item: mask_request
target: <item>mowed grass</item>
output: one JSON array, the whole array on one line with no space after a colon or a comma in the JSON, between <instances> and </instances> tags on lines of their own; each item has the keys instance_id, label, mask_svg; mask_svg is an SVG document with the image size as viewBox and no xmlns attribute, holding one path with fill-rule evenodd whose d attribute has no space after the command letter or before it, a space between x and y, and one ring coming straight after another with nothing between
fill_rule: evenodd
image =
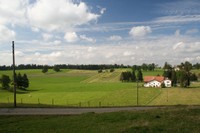
<instances>
[{"instance_id":1,"label":"mowed grass","mask_svg":"<svg viewBox=\"0 0 200 133\"><path fill-rule=\"evenodd\" d=\"M86 107L109 106L137 106L137 90L136 83L123 83L118 80L122 71L126 71L131 69L117 69L112 73L108 72L102 73L97 73L97 71L81 70L63 70L60 72L55 72L52 70L45 74L42 73L41 70L24 70L16 71L22 74L26 73L28 75L30 82L30 86L27 91L17 91L17 102L19 106L28 106L41 107L47 105L52 106L50 105L65 106ZM193 82L190 88L162 88L146 88L142 87L143 83L139 83L138 103L142 106L147 105L177 105L181 104L188 105L200 105L200 82ZM13 93L5 90L0 89L0 107L12 106L13 100ZM147 71L142 72L144 76L151 75L155 76L158 75L162 75L163 71L161 70L156 70L151 72ZM0 71L0 75L4 74L12 76L12 71ZM200 72L196 70L197 73Z\"/></svg>"},{"instance_id":2,"label":"mowed grass","mask_svg":"<svg viewBox=\"0 0 200 133\"><path fill-rule=\"evenodd\" d=\"M160 91L162 91L160 95L149 104L152 105L200 105L200 87L198 88L164 88Z\"/></svg>"},{"instance_id":3,"label":"mowed grass","mask_svg":"<svg viewBox=\"0 0 200 133\"><path fill-rule=\"evenodd\" d=\"M30 86L27 91L18 91L17 96L17 101L18 105L22 106L26 106L29 104L31 106L52 105L65 106L92 107L101 106L135 106L137 103L137 98L136 83L123 83L119 81L119 77L121 72L125 70L119 69L112 73L108 72L98 74L97 71L79 70L63 70L57 73L50 70L48 73L44 74L39 70L21 70L16 72L20 72L21 74L26 73L30 80ZM142 84L140 84L139 93L139 104L144 105L148 104L155 96L159 95L161 91L156 88L141 88ZM0 102L2 106L10 105L13 101L13 93L4 90L0 90ZM0 71L0 74L6 74L11 76L13 71Z\"/></svg>"},{"instance_id":4,"label":"mowed grass","mask_svg":"<svg viewBox=\"0 0 200 133\"><path fill-rule=\"evenodd\" d=\"M172 107L168 108L147 110L139 111L128 111L109 113L98 114L92 113L93 112L79 115L65 116L4 116L0 116L0 132L3 133L36 133L63 133L67 132L72 133L161 133L159 132L166 133L170 132L175 133L199 133L200 129L200 107L185 106L183 107Z\"/></svg>"}]
</instances>

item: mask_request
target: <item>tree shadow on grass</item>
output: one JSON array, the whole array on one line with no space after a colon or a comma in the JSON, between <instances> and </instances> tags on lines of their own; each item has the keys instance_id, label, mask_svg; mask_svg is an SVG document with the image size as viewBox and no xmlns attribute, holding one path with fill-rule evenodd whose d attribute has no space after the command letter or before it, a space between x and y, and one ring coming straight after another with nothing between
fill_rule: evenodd
<instances>
[{"instance_id":1,"label":"tree shadow on grass","mask_svg":"<svg viewBox=\"0 0 200 133\"><path fill-rule=\"evenodd\" d=\"M17 89L16 92L18 94L27 94L31 92L35 92L40 90L39 89L37 90L28 90L24 89L26 90L21 89Z\"/></svg>"}]
</instances>

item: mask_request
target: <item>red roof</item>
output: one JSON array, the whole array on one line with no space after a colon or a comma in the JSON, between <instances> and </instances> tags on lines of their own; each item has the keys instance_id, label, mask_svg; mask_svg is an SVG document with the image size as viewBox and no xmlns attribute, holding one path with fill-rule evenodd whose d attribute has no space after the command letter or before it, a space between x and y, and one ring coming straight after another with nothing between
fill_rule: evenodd
<instances>
[{"instance_id":1,"label":"red roof","mask_svg":"<svg viewBox=\"0 0 200 133\"><path fill-rule=\"evenodd\" d=\"M163 80L166 79L162 76L144 76L144 82L149 82L155 80L159 82L165 81Z\"/></svg>"}]
</instances>

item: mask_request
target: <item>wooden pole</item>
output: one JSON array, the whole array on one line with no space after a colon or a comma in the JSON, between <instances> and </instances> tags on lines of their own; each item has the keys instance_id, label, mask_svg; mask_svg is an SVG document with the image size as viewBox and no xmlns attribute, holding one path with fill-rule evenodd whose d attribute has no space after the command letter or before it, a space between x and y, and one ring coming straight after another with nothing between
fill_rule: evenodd
<instances>
[{"instance_id":1,"label":"wooden pole","mask_svg":"<svg viewBox=\"0 0 200 133\"><path fill-rule=\"evenodd\" d=\"M17 107L16 98L16 83L15 70L15 54L14 45L14 41L12 41L12 47L13 61L13 76L14 90L14 107Z\"/></svg>"},{"instance_id":2,"label":"wooden pole","mask_svg":"<svg viewBox=\"0 0 200 133\"><path fill-rule=\"evenodd\" d=\"M138 80L137 82L137 107L139 104L139 98L138 85Z\"/></svg>"}]
</instances>

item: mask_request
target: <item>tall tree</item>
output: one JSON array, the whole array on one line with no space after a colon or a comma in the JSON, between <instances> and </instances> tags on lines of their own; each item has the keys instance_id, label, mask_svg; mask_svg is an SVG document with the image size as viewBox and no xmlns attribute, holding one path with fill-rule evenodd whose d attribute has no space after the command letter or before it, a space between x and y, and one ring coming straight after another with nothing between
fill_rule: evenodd
<instances>
[{"instance_id":1,"label":"tall tree","mask_svg":"<svg viewBox=\"0 0 200 133\"><path fill-rule=\"evenodd\" d=\"M141 82L142 80L143 82L143 74L141 70L138 70L137 75L137 80Z\"/></svg>"},{"instance_id":2,"label":"tall tree","mask_svg":"<svg viewBox=\"0 0 200 133\"><path fill-rule=\"evenodd\" d=\"M188 78L186 71L182 70L181 70L177 72L177 80L180 84L180 87L186 87L190 85L190 81L189 83Z\"/></svg>"},{"instance_id":3,"label":"tall tree","mask_svg":"<svg viewBox=\"0 0 200 133\"><path fill-rule=\"evenodd\" d=\"M23 88L28 88L29 86L29 80L26 74L24 74L22 78L23 79L23 83L22 84Z\"/></svg>"},{"instance_id":4,"label":"tall tree","mask_svg":"<svg viewBox=\"0 0 200 133\"><path fill-rule=\"evenodd\" d=\"M143 63L141 67L143 69L141 70L147 71L148 69L148 65L144 63Z\"/></svg>"},{"instance_id":5,"label":"tall tree","mask_svg":"<svg viewBox=\"0 0 200 133\"><path fill-rule=\"evenodd\" d=\"M17 78L17 83L16 81L18 89L22 89L23 87L23 76L22 78L21 73L18 73Z\"/></svg>"},{"instance_id":6,"label":"tall tree","mask_svg":"<svg viewBox=\"0 0 200 133\"><path fill-rule=\"evenodd\" d=\"M172 69L172 66L166 62L165 63L163 69L166 70Z\"/></svg>"},{"instance_id":7,"label":"tall tree","mask_svg":"<svg viewBox=\"0 0 200 133\"><path fill-rule=\"evenodd\" d=\"M174 86L174 88L177 84L177 75L175 70L172 70L171 77L172 82L172 86Z\"/></svg>"},{"instance_id":8,"label":"tall tree","mask_svg":"<svg viewBox=\"0 0 200 133\"><path fill-rule=\"evenodd\" d=\"M135 71L132 71L131 77L131 81L134 82L136 81L136 78Z\"/></svg>"},{"instance_id":9,"label":"tall tree","mask_svg":"<svg viewBox=\"0 0 200 133\"><path fill-rule=\"evenodd\" d=\"M165 70L167 69L165 69L163 73L163 75L165 78L169 78L170 80L172 77L172 70L170 69Z\"/></svg>"},{"instance_id":10,"label":"tall tree","mask_svg":"<svg viewBox=\"0 0 200 133\"><path fill-rule=\"evenodd\" d=\"M181 65L181 71L185 71L181 73L184 73L184 77L185 79L183 85L184 83L184 87L190 86L190 81L191 73L190 72L192 68L192 64L190 62L186 61L185 63L181 63L180 67Z\"/></svg>"},{"instance_id":11,"label":"tall tree","mask_svg":"<svg viewBox=\"0 0 200 133\"><path fill-rule=\"evenodd\" d=\"M10 76L4 75L3 74L0 81L2 85L3 90L4 89L9 89L10 87L10 83L11 81L9 77Z\"/></svg>"},{"instance_id":12,"label":"tall tree","mask_svg":"<svg viewBox=\"0 0 200 133\"><path fill-rule=\"evenodd\" d=\"M186 71L187 72L189 72L192 68L192 64L190 62L186 61L185 63L181 63L181 65L180 65L182 69Z\"/></svg>"}]
</instances>

